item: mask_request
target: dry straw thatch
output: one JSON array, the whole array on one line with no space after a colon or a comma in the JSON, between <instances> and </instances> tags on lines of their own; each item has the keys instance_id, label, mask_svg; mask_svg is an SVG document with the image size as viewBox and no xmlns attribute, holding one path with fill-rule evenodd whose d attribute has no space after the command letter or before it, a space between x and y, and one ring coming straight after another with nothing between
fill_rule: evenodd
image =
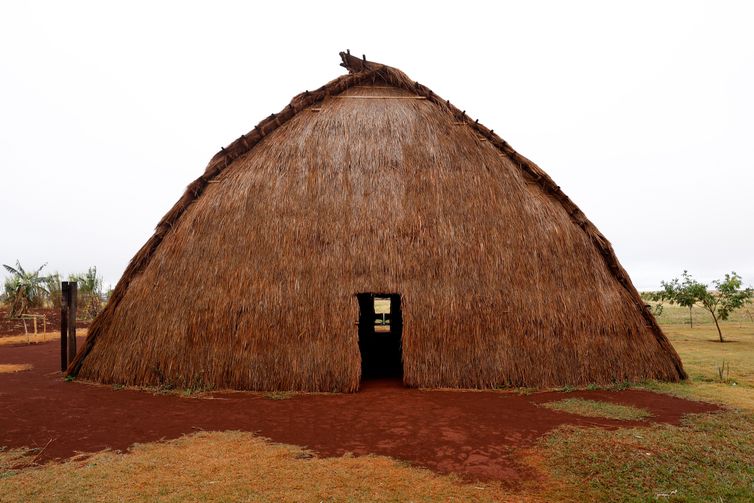
<instances>
[{"instance_id":1,"label":"dry straw thatch","mask_svg":"<svg viewBox=\"0 0 754 503\"><path fill-rule=\"evenodd\" d=\"M639 296L607 240L547 175L492 132L397 69L340 54L349 72L320 88L294 97L290 104L218 153L156 228L155 233L131 261L105 309L92 324L85 345L67 372L106 383L273 390L356 391L360 380L356 292L394 292L402 295L404 382L411 387L467 387L579 385L651 378L674 381L686 378L679 358Z\"/></svg>"}]
</instances>

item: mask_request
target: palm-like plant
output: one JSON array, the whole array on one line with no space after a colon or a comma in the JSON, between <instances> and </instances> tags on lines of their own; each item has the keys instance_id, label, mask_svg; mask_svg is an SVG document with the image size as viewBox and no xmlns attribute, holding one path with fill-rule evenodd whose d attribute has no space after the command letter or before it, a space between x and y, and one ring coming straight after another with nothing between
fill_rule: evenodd
<instances>
[{"instance_id":1,"label":"palm-like plant","mask_svg":"<svg viewBox=\"0 0 754 503\"><path fill-rule=\"evenodd\" d=\"M60 309L62 300L61 275L56 271L55 273L49 274L46 278L46 285L45 287L48 293L48 298L50 306L55 309Z\"/></svg>"},{"instance_id":2,"label":"palm-like plant","mask_svg":"<svg viewBox=\"0 0 754 503\"><path fill-rule=\"evenodd\" d=\"M17 259L15 268L5 264L3 266L11 275L5 282L4 300L10 305L9 317L14 318L26 313L30 307L35 307L41 305L48 291L45 287L48 278L40 275L43 268L47 265L46 263L34 271L26 271Z\"/></svg>"},{"instance_id":3,"label":"palm-like plant","mask_svg":"<svg viewBox=\"0 0 754 503\"><path fill-rule=\"evenodd\" d=\"M102 305L102 278L97 275L97 271L96 266L88 268L87 273L70 275L69 280L77 282L78 294L80 301L80 307L84 319L92 319L100 312Z\"/></svg>"},{"instance_id":4,"label":"palm-like plant","mask_svg":"<svg viewBox=\"0 0 754 503\"><path fill-rule=\"evenodd\" d=\"M88 269L86 273L83 274L71 275L71 279L77 282L79 291L86 294L92 294L101 295L102 285L102 278L97 275L97 269L96 266Z\"/></svg>"}]
</instances>

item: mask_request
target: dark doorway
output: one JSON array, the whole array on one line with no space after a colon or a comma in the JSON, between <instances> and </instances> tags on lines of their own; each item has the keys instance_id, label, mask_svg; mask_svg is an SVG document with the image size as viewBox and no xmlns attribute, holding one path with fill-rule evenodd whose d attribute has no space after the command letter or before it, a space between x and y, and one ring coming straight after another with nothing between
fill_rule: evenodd
<instances>
[{"instance_id":1,"label":"dark doorway","mask_svg":"<svg viewBox=\"0 0 754 503\"><path fill-rule=\"evenodd\" d=\"M359 345L362 361L362 379L368 379L394 377L402 377L403 373L401 336L402 329L401 299L399 294L383 293L359 293L357 297L360 311L359 318Z\"/></svg>"}]
</instances>

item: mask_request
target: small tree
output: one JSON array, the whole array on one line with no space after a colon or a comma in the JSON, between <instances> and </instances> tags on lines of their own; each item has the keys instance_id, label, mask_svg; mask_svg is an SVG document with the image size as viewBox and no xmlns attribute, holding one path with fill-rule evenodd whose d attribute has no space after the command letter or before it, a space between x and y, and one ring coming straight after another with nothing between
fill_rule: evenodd
<instances>
[{"instance_id":1,"label":"small tree","mask_svg":"<svg viewBox=\"0 0 754 503\"><path fill-rule=\"evenodd\" d=\"M706 291L706 285L696 282L685 269L680 282L678 278L675 278L669 282L661 282L662 290L657 293L657 300L666 300L671 304L676 304L689 308L689 314L690 328L693 328L693 323L692 308L697 301L700 288Z\"/></svg>"},{"instance_id":2,"label":"small tree","mask_svg":"<svg viewBox=\"0 0 754 503\"><path fill-rule=\"evenodd\" d=\"M684 270L682 282L676 278L669 282L662 282L663 289L658 295L659 299L691 308L697 301L710 313L717 328L720 342L725 342L718 322L726 320L733 311L743 306L746 302L754 297L754 290L750 288L742 289L741 277L734 272L725 275L725 279L712 281L715 289L710 291L707 285L695 280Z\"/></svg>"},{"instance_id":3,"label":"small tree","mask_svg":"<svg viewBox=\"0 0 754 503\"><path fill-rule=\"evenodd\" d=\"M10 306L9 317L15 318L27 312L30 307L40 306L48 292L45 287L47 278L40 275L41 270L47 265L44 264L36 270L28 272L22 267L18 260L15 268L5 264L2 265L12 275L4 282L4 299Z\"/></svg>"},{"instance_id":4,"label":"small tree","mask_svg":"<svg viewBox=\"0 0 754 503\"><path fill-rule=\"evenodd\" d=\"M664 308L662 302L664 298L662 294L664 292L650 291L644 291L640 293L640 297L646 302L646 307L650 309L651 313L655 316L659 316L662 315ZM652 302L657 302L654 305L650 304Z\"/></svg>"},{"instance_id":5,"label":"small tree","mask_svg":"<svg viewBox=\"0 0 754 503\"><path fill-rule=\"evenodd\" d=\"M741 277L733 271L731 274L726 274L723 280L714 280L715 291L709 291L705 288L698 295L698 299L702 304L711 314L715 323L718 333L720 342L724 342L719 323L720 320L727 320L730 314L735 310L742 307L748 301L754 297L754 289L750 288L741 289L742 285Z\"/></svg>"}]
</instances>

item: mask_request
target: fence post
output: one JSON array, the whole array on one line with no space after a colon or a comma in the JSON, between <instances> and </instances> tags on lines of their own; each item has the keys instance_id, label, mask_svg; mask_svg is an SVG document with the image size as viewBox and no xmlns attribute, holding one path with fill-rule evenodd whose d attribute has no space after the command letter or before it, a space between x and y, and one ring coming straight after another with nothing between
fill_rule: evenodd
<instances>
[{"instance_id":1,"label":"fence post","mask_svg":"<svg viewBox=\"0 0 754 503\"><path fill-rule=\"evenodd\" d=\"M63 281L61 285L61 319L60 323L61 339L61 371L65 371L67 367L68 359L67 343L68 333L68 319L69 283L68 281Z\"/></svg>"},{"instance_id":2,"label":"fence post","mask_svg":"<svg viewBox=\"0 0 754 503\"><path fill-rule=\"evenodd\" d=\"M76 330L77 308L77 282L73 281L69 283L69 294L70 298L68 304L69 311L68 320L68 361L69 365L74 359L77 351Z\"/></svg>"}]
</instances>

